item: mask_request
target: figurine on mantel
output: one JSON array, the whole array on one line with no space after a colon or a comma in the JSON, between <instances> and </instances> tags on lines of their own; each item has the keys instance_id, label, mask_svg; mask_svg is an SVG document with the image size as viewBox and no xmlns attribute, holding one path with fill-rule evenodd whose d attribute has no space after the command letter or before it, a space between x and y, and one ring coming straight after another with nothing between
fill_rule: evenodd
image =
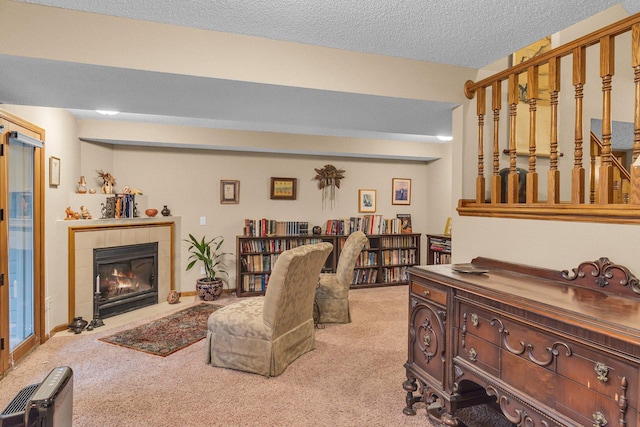
<instances>
[{"instance_id":1,"label":"figurine on mantel","mask_svg":"<svg viewBox=\"0 0 640 427\"><path fill-rule=\"evenodd\" d=\"M122 193L126 194L141 195L143 194L141 190L134 188L128 187L130 186L124 186L122 192Z\"/></svg>"},{"instance_id":2,"label":"figurine on mantel","mask_svg":"<svg viewBox=\"0 0 640 427\"><path fill-rule=\"evenodd\" d=\"M70 206L68 206L65 211L66 215L65 220L76 220L80 218L80 213L73 211Z\"/></svg>"},{"instance_id":3,"label":"figurine on mantel","mask_svg":"<svg viewBox=\"0 0 640 427\"><path fill-rule=\"evenodd\" d=\"M81 208L81 217L84 219L93 219L92 215L91 214L86 206L82 205Z\"/></svg>"},{"instance_id":4,"label":"figurine on mantel","mask_svg":"<svg viewBox=\"0 0 640 427\"><path fill-rule=\"evenodd\" d=\"M102 189L102 193L105 194L113 194L114 192L115 181L115 177L109 173L107 172L103 172L102 170L98 170L97 172L99 177L101 178L103 182Z\"/></svg>"}]
</instances>

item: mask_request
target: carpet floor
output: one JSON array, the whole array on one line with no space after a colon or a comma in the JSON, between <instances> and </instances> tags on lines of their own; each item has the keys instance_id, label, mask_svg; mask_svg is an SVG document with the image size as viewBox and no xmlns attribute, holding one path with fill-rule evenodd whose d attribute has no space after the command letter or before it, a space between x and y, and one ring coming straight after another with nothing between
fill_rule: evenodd
<instances>
[{"instance_id":1,"label":"carpet floor","mask_svg":"<svg viewBox=\"0 0 640 427\"><path fill-rule=\"evenodd\" d=\"M70 366L74 372L74 427L117 426L127 427L156 426L405 426L437 427L427 418L424 405L417 404L418 415L404 416L405 395L401 385L406 378L403 366L407 352L407 286L355 290L350 292L352 323L343 325L330 325L316 331L316 349L302 356L291 364L281 376L269 378L232 370L212 367L204 363L204 339L166 357L159 357L137 351L129 351L98 340L117 331L116 327L105 331L94 330L92 334L67 335L58 334L38 348L0 381L0 409L4 407L23 387L40 381L56 366ZM509 427L509 423L491 409L482 406L459 411L469 427ZM236 301L235 296L225 296L215 302L221 305ZM120 326L121 331L155 320L147 319L138 323ZM184 308L190 303L182 302L173 311Z\"/></svg>"},{"instance_id":2,"label":"carpet floor","mask_svg":"<svg viewBox=\"0 0 640 427\"><path fill-rule=\"evenodd\" d=\"M201 303L179 311L162 318L153 321L100 339L101 341L159 356L165 357L194 343L206 337L207 329L207 320L210 314L220 307L212 304Z\"/></svg>"}]
</instances>

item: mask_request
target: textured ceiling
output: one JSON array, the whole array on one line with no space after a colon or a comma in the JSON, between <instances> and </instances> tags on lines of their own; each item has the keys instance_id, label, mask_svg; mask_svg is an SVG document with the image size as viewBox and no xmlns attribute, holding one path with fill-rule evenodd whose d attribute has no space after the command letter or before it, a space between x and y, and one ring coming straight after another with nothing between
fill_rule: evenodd
<instances>
[{"instance_id":1,"label":"textured ceiling","mask_svg":"<svg viewBox=\"0 0 640 427\"><path fill-rule=\"evenodd\" d=\"M636 0L618 2L611 0L476 0L345 0L323 1L247 0L243 1L175 0L17 0L23 2L121 17L335 48L475 68L485 66L542 37L556 32L619 3L630 13L640 12L640 2ZM451 103L422 101L173 75L135 70L56 62L40 59L0 55L0 103L65 107L81 117L92 117L96 99L104 99L104 105L120 105L121 111L129 112L115 118L213 127L343 136L357 136L432 141L434 135L451 133Z\"/></svg>"},{"instance_id":2,"label":"textured ceiling","mask_svg":"<svg viewBox=\"0 0 640 427\"><path fill-rule=\"evenodd\" d=\"M517 49L556 32L619 3L630 13L640 12L640 2L636 0L369 0L242 0L179 0L18 0L23 2L65 8L148 21L240 34L301 43L475 68L479 68L506 56Z\"/></svg>"}]
</instances>

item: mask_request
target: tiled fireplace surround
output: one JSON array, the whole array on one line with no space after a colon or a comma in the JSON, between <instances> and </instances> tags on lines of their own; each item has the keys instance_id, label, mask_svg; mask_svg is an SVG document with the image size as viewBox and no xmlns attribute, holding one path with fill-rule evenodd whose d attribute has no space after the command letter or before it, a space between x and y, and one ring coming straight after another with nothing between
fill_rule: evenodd
<instances>
[{"instance_id":1,"label":"tiled fireplace surround","mask_svg":"<svg viewBox=\"0 0 640 427\"><path fill-rule=\"evenodd\" d=\"M155 223L90 225L86 226L69 226L69 318L81 316L86 320L93 319L93 293L95 285L95 279L93 271L93 249L136 244L158 242L158 302L166 300L169 292L173 288L174 278L174 223L159 221Z\"/></svg>"}]
</instances>

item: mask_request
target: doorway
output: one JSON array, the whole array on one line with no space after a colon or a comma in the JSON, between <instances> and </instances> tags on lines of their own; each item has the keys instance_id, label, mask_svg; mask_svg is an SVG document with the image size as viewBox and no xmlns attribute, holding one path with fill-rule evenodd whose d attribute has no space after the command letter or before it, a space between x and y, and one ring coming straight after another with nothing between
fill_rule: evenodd
<instances>
[{"instance_id":1,"label":"doorway","mask_svg":"<svg viewBox=\"0 0 640 427\"><path fill-rule=\"evenodd\" d=\"M43 186L44 166L44 130L4 112L0 112L0 136L2 144L0 150L0 235L0 377L39 343L44 342L44 262L43 258L44 226Z\"/></svg>"}]
</instances>

